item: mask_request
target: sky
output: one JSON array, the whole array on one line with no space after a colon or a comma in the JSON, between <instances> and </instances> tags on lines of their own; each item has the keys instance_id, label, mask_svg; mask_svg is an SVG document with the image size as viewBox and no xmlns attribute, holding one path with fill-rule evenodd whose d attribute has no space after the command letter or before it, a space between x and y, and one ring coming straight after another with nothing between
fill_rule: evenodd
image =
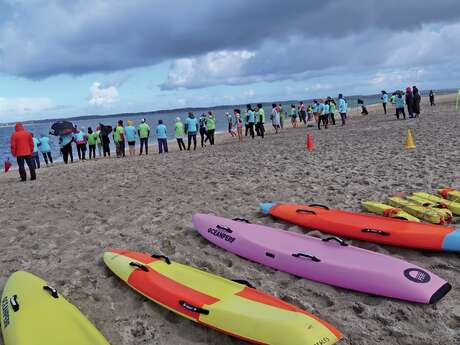
<instances>
[{"instance_id":1,"label":"sky","mask_svg":"<svg viewBox=\"0 0 460 345\"><path fill-rule=\"evenodd\" d=\"M86 115L146 111L166 109L252 103L260 101L304 99L338 95L375 94L383 90L393 90L416 84L421 90L460 88L460 0L421 1L417 0L288 0L237 0L227 1L205 0L0 0L0 122Z\"/></svg>"}]
</instances>

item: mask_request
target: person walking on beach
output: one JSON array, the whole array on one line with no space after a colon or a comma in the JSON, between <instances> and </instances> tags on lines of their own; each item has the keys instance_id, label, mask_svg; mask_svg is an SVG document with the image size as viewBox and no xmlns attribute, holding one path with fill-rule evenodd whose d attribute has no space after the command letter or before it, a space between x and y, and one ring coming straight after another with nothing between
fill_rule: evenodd
<instances>
[{"instance_id":1,"label":"person walking on beach","mask_svg":"<svg viewBox=\"0 0 460 345\"><path fill-rule=\"evenodd\" d=\"M184 125L179 117L176 118L175 127L175 135L180 151L185 150L186 150L185 144L183 140L184 135L185 133L184 129Z\"/></svg>"},{"instance_id":2,"label":"person walking on beach","mask_svg":"<svg viewBox=\"0 0 460 345\"><path fill-rule=\"evenodd\" d=\"M314 126L309 123L312 121L312 117L313 109L311 104L310 103L307 107L307 127L312 127Z\"/></svg>"},{"instance_id":3,"label":"person walking on beach","mask_svg":"<svg viewBox=\"0 0 460 345\"><path fill-rule=\"evenodd\" d=\"M313 104L312 105L313 116L314 116L316 122L319 122L320 120L320 111L321 113L320 107L320 103L319 105L318 100L314 100Z\"/></svg>"},{"instance_id":4,"label":"person walking on beach","mask_svg":"<svg viewBox=\"0 0 460 345\"><path fill-rule=\"evenodd\" d=\"M256 125L256 129L257 135L264 139L265 130L264 126L265 120L265 112L263 108L262 104L257 104L256 113L257 118Z\"/></svg>"},{"instance_id":5,"label":"person walking on beach","mask_svg":"<svg viewBox=\"0 0 460 345\"><path fill-rule=\"evenodd\" d=\"M193 141L194 150L196 150L197 142L196 137L199 127L198 123L193 113L189 111L188 118L186 119L185 128L186 132L188 136L188 142L187 146L188 146L187 150L190 151L192 139Z\"/></svg>"},{"instance_id":6,"label":"person walking on beach","mask_svg":"<svg viewBox=\"0 0 460 345\"><path fill-rule=\"evenodd\" d=\"M302 100L299 104L299 121L301 125L302 123L303 122L306 126L306 109L305 105L303 101Z\"/></svg>"},{"instance_id":7,"label":"person walking on beach","mask_svg":"<svg viewBox=\"0 0 460 345\"><path fill-rule=\"evenodd\" d=\"M86 151L87 147L86 146L86 142L87 138L85 133L81 130L79 130L76 125L75 127L74 136L74 140L76 144L78 157L79 157L79 160L85 161L86 159Z\"/></svg>"},{"instance_id":8,"label":"person walking on beach","mask_svg":"<svg viewBox=\"0 0 460 345\"><path fill-rule=\"evenodd\" d=\"M236 122L235 124L237 129L237 133L239 141L241 144L243 141L243 122L241 116L241 110L239 109L234 109L235 121Z\"/></svg>"},{"instance_id":9,"label":"person walking on beach","mask_svg":"<svg viewBox=\"0 0 460 345\"><path fill-rule=\"evenodd\" d=\"M275 130L275 134L277 134L279 133L280 125L280 115L279 106L275 105L277 104L272 104L272 109L271 116L272 124Z\"/></svg>"},{"instance_id":10,"label":"person walking on beach","mask_svg":"<svg viewBox=\"0 0 460 345\"><path fill-rule=\"evenodd\" d=\"M125 157L125 131L122 120L119 120L113 135L114 142L116 147L116 152L117 158Z\"/></svg>"},{"instance_id":11,"label":"person walking on beach","mask_svg":"<svg viewBox=\"0 0 460 345\"><path fill-rule=\"evenodd\" d=\"M295 105L293 104L291 104L291 115L290 113L291 119L291 123L293 128L297 128L298 127L297 122L297 110Z\"/></svg>"},{"instance_id":12,"label":"person walking on beach","mask_svg":"<svg viewBox=\"0 0 460 345\"><path fill-rule=\"evenodd\" d=\"M27 180L27 176L25 168L26 163L28 167L30 172L30 180L36 180L35 163L32 157L34 146L33 137L31 133L25 130L22 123L18 122L15 126L15 132L11 136L11 153L17 160L21 181L25 182Z\"/></svg>"},{"instance_id":13,"label":"person walking on beach","mask_svg":"<svg viewBox=\"0 0 460 345\"><path fill-rule=\"evenodd\" d=\"M34 133L33 135L32 133L34 146L33 150L33 154L32 154L36 169L40 169L40 163L39 150L40 142L39 138L35 137Z\"/></svg>"},{"instance_id":14,"label":"person walking on beach","mask_svg":"<svg viewBox=\"0 0 460 345\"><path fill-rule=\"evenodd\" d=\"M167 127L163 124L163 120L159 120L158 122L158 126L156 128L156 133L158 144L159 150L159 154L168 153L167 131Z\"/></svg>"},{"instance_id":15,"label":"person walking on beach","mask_svg":"<svg viewBox=\"0 0 460 345\"><path fill-rule=\"evenodd\" d=\"M206 125L208 138L210 142L210 145L213 146L215 142L215 138L216 120L211 110L210 112L209 110L208 115L206 122Z\"/></svg>"},{"instance_id":16,"label":"person walking on beach","mask_svg":"<svg viewBox=\"0 0 460 345\"><path fill-rule=\"evenodd\" d=\"M53 164L53 160L51 152L50 140L49 137L43 134L40 138L40 150L44 159L46 165Z\"/></svg>"},{"instance_id":17,"label":"person walking on beach","mask_svg":"<svg viewBox=\"0 0 460 345\"><path fill-rule=\"evenodd\" d=\"M396 115L397 119L399 119L399 115L402 114L405 121L406 117L404 106L404 98L403 98L401 93L399 93L396 98L395 100L396 110Z\"/></svg>"},{"instance_id":18,"label":"person walking on beach","mask_svg":"<svg viewBox=\"0 0 460 345\"><path fill-rule=\"evenodd\" d=\"M430 106L435 106L435 94L432 89L431 91L430 89L429 96Z\"/></svg>"},{"instance_id":19,"label":"person walking on beach","mask_svg":"<svg viewBox=\"0 0 460 345\"><path fill-rule=\"evenodd\" d=\"M418 118L420 114L420 110L421 96L417 87L415 86L413 86L413 112L415 117Z\"/></svg>"},{"instance_id":20,"label":"person walking on beach","mask_svg":"<svg viewBox=\"0 0 460 345\"><path fill-rule=\"evenodd\" d=\"M406 90L405 100L408 112L409 118L413 118L413 96L412 89L409 87L407 87Z\"/></svg>"},{"instance_id":21,"label":"person walking on beach","mask_svg":"<svg viewBox=\"0 0 460 345\"><path fill-rule=\"evenodd\" d=\"M142 119L141 122L138 127L138 133L140 141L140 155L142 155L144 147L145 147L145 154L148 155L148 142L150 134L150 126L147 124L145 119Z\"/></svg>"},{"instance_id":22,"label":"person walking on beach","mask_svg":"<svg viewBox=\"0 0 460 345\"><path fill-rule=\"evenodd\" d=\"M345 126L347 117L347 103L342 94L339 94L338 99L339 97L338 104L338 110L340 114L342 123L342 126Z\"/></svg>"},{"instance_id":23,"label":"person walking on beach","mask_svg":"<svg viewBox=\"0 0 460 345\"><path fill-rule=\"evenodd\" d=\"M252 108L251 104L247 104L246 119L247 119L246 126L245 136L248 136L248 131L250 135L254 140L255 135L254 131L255 121L255 114L253 109ZM257 131L257 126L256 129Z\"/></svg>"},{"instance_id":24,"label":"person walking on beach","mask_svg":"<svg viewBox=\"0 0 460 345\"><path fill-rule=\"evenodd\" d=\"M318 126L318 130L321 130L321 125L323 122L323 115L325 107L324 102L322 99L319 101L318 108L318 121L317 119Z\"/></svg>"},{"instance_id":25,"label":"person walking on beach","mask_svg":"<svg viewBox=\"0 0 460 345\"><path fill-rule=\"evenodd\" d=\"M382 104L384 111L384 113L386 116L387 112L388 95L386 91L382 90L381 92L382 94L381 98Z\"/></svg>"},{"instance_id":26,"label":"person walking on beach","mask_svg":"<svg viewBox=\"0 0 460 345\"><path fill-rule=\"evenodd\" d=\"M133 121L128 119L127 124L129 125L125 127L125 134L126 140L128 144L129 154L131 157L136 155L135 154L136 134L136 129L133 125Z\"/></svg>"},{"instance_id":27,"label":"person walking on beach","mask_svg":"<svg viewBox=\"0 0 460 345\"><path fill-rule=\"evenodd\" d=\"M87 141L89 153L89 159L96 159L96 147L98 138L98 134L95 132L93 132L92 127L88 127L87 132Z\"/></svg>"}]
</instances>

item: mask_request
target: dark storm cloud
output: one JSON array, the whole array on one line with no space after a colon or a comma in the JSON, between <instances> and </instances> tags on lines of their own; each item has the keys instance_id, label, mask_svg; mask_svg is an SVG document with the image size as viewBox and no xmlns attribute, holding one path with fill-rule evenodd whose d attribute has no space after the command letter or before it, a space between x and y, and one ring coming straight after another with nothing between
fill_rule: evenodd
<instances>
[{"instance_id":1,"label":"dark storm cloud","mask_svg":"<svg viewBox=\"0 0 460 345\"><path fill-rule=\"evenodd\" d=\"M368 56L355 52L349 57L359 61L359 65L374 64L379 60L378 51L382 45L388 45L383 36L408 31L416 31L428 24L444 25L457 22L460 16L460 2L456 0L445 0L430 2L413 0L399 1L352 0L320 1L238 0L226 1L204 0L178 0L158 1L144 0L122 1L89 0L65 1L18 0L9 2L0 16L0 72L32 78L43 78L61 73L78 75L94 72L107 72L154 64L170 59L197 57L221 50L244 50L257 52L256 57L241 65L241 70L255 80L263 75L273 74L272 78L277 79L281 73L313 72L317 69L344 63L348 58L344 51L352 44L358 51L361 44L365 44ZM166 82L163 88L173 88L178 85ZM233 83L244 83L246 79L237 77ZM317 54L323 48L329 55ZM193 83L184 83L184 87L194 87ZM278 46L276 54L269 55ZM198 87L207 85L204 80ZM336 45L332 48L327 43Z\"/></svg>"}]
</instances>

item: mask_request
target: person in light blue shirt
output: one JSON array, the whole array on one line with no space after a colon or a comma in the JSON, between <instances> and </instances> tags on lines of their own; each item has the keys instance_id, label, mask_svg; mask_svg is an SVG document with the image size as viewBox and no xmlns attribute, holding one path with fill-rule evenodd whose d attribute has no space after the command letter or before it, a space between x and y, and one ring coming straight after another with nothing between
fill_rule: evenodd
<instances>
[{"instance_id":1,"label":"person in light blue shirt","mask_svg":"<svg viewBox=\"0 0 460 345\"><path fill-rule=\"evenodd\" d=\"M42 154L46 164L48 167L48 164L53 164L53 160L52 158L51 151L50 140L48 136L44 135L42 135L40 139L40 150Z\"/></svg>"},{"instance_id":2,"label":"person in light blue shirt","mask_svg":"<svg viewBox=\"0 0 460 345\"><path fill-rule=\"evenodd\" d=\"M133 121L128 119L127 124L129 125L125 127L125 137L128 144L129 152L130 157L135 155L136 131L136 129L133 125Z\"/></svg>"},{"instance_id":3,"label":"person in light blue shirt","mask_svg":"<svg viewBox=\"0 0 460 345\"><path fill-rule=\"evenodd\" d=\"M381 92L382 94L381 98L382 102L382 104L384 111L385 116L387 113L388 94L385 92L387 91L382 90Z\"/></svg>"},{"instance_id":4,"label":"person in light blue shirt","mask_svg":"<svg viewBox=\"0 0 460 345\"><path fill-rule=\"evenodd\" d=\"M253 140L255 137L254 127L255 125L255 115L251 105L249 104L247 104L246 120L245 136L248 136L248 131Z\"/></svg>"},{"instance_id":5,"label":"person in light blue shirt","mask_svg":"<svg viewBox=\"0 0 460 345\"><path fill-rule=\"evenodd\" d=\"M156 128L156 132L159 148L159 154L166 153L168 153L167 132L167 127L163 124L163 120L159 120L158 122L158 126Z\"/></svg>"},{"instance_id":6,"label":"person in light blue shirt","mask_svg":"<svg viewBox=\"0 0 460 345\"><path fill-rule=\"evenodd\" d=\"M342 94L339 94L338 99L338 110L340 114L342 122L342 126L345 126L347 117L347 103Z\"/></svg>"},{"instance_id":7,"label":"person in light blue shirt","mask_svg":"<svg viewBox=\"0 0 460 345\"><path fill-rule=\"evenodd\" d=\"M198 122L193 113L189 111L188 116L188 117L185 122L185 130L188 135L188 149L186 150L190 151L192 139L194 146L194 150L196 150L196 138L198 130Z\"/></svg>"},{"instance_id":8,"label":"person in light blue shirt","mask_svg":"<svg viewBox=\"0 0 460 345\"><path fill-rule=\"evenodd\" d=\"M70 156L70 160L72 164L73 162L73 152L72 143L74 139L73 137L73 133L66 133L68 134L63 134L59 136L59 143L64 162L66 164L68 163L68 159Z\"/></svg>"},{"instance_id":9,"label":"person in light blue shirt","mask_svg":"<svg viewBox=\"0 0 460 345\"><path fill-rule=\"evenodd\" d=\"M34 147L32 156L33 160L35 163L36 169L39 169L40 167L40 162L39 151L38 147L40 146L40 141L34 134L33 137L33 141Z\"/></svg>"},{"instance_id":10,"label":"person in light blue shirt","mask_svg":"<svg viewBox=\"0 0 460 345\"><path fill-rule=\"evenodd\" d=\"M397 119L399 119L399 115L402 114L404 119L406 119L405 108L404 110L405 101L402 95L402 93L398 93L398 94L395 100L396 110L396 115Z\"/></svg>"}]
</instances>

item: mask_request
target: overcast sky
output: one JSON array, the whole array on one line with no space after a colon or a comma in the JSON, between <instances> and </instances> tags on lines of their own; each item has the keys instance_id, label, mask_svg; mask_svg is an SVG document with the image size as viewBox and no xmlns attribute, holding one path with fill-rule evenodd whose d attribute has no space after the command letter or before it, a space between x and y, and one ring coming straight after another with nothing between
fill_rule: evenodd
<instances>
[{"instance_id":1,"label":"overcast sky","mask_svg":"<svg viewBox=\"0 0 460 345\"><path fill-rule=\"evenodd\" d=\"M0 122L41 118L154 110L190 106L208 106L262 101L333 96L340 92L347 94L372 94L384 89L393 90L416 84L422 89L460 87L460 0L423 1L419 0L307 0L230 0L111 0L0 0Z\"/></svg>"}]
</instances>

